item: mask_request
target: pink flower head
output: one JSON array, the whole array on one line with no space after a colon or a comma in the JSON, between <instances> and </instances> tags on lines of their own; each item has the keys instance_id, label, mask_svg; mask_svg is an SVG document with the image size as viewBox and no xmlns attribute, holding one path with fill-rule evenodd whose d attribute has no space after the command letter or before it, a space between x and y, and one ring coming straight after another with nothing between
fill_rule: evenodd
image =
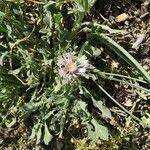
<instances>
[{"instance_id":1,"label":"pink flower head","mask_svg":"<svg viewBox=\"0 0 150 150\"><path fill-rule=\"evenodd\" d=\"M84 55L80 57L75 56L73 53L66 53L62 55L63 56L58 57L58 62L57 64L59 68L59 72L60 76L64 78L66 80L70 80L75 78L79 76L79 75L84 76L86 73L86 71L89 65L87 58Z\"/></svg>"}]
</instances>

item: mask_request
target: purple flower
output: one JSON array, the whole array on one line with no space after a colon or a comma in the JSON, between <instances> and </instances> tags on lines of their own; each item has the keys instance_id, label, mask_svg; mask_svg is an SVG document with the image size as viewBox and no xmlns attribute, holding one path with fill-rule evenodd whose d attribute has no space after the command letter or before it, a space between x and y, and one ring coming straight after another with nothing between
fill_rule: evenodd
<instances>
[{"instance_id":1,"label":"purple flower","mask_svg":"<svg viewBox=\"0 0 150 150\"><path fill-rule=\"evenodd\" d=\"M89 63L87 59L84 55L80 57L75 56L74 53L66 53L62 55L63 56L58 57L58 62L57 64L59 68L59 75L64 78L64 79L68 81L69 80L75 79L76 78L81 75L81 76L85 76L86 74L87 68L89 67Z\"/></svg>"}]
</instances>

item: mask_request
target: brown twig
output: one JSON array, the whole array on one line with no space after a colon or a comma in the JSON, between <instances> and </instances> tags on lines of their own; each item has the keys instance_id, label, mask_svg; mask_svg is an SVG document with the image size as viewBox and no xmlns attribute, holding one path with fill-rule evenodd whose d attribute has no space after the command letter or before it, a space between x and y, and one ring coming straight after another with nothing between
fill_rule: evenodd
<instances>
[{"instance_id":1,"label":"brown twig","mask_svg":"<svg viewBox=\"0 0 150 150\"><path fill-rule=\"evenodd\" d=\"M107 25L111 25L111 24L108 19L107 19L101 14L100 13L100 17L105 21L109 24Z\"/></svg>"}]
</instances>

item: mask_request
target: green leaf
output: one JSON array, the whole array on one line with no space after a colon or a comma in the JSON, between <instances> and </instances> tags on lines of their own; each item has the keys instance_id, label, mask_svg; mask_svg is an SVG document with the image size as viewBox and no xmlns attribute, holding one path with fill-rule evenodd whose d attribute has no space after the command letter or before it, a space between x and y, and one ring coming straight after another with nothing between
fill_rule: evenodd
<instances>
[{"instance_id":1,"label":"green leaf","mask_svg":"<svg viewBox=\"0 0 150 150\"><path fill-rule=\"evenodd\" d=\"M42 133L42 125L40 123L38 130L36 134L37 140L36 139L36 144L39 144L41 139Z\"/></svg>"},{"instance_id":2,"label":"green leaf","mask_svg":"<svg viewBox=\"0 0 150 150\"><path fill-rule=\"evenodd\" d=\"M102 29L102 30L106 30L107 31L111 34L126 34L127 32L122 30L118 30L110 28L108 25L104 25L96 23L94 23L94 27L95 26Z\"/></svg>"},{"instance_id":3,"label":"green leaf","mask_svg":"<svg viewBox=\"0 0 150 150\"><path fill-rule=\"evenodd\" d=\"M60 24L61 23L62 15L60 14L54 14L53 19L54 17L54 21L56 24Z\"/></svg>"},{"instance_id":4,"label":"green leaf","mask_svg":"<svg viewBox=\"0 0 150 150\"><path fill-rule=\"evenodd\" d=\"M3 53L0 57L0 66L3 66L3 62L5 57L7 56L8 52L7 51Z\"/></svg>"},{"instance_id":5,"label":"green leaf","mask_svg":"<svg viewBox=\"0 0 150 150\"><path fill-rule=\"evenodd\" d=\"M7 33L7 29L5 28L1 25L0 26L0 33Z\"/></svg>"},{"instance_id":6,"label":"green leaf","mask_svg":"<svg viewBox=\"0 0 150 150\"><path fill-rule=\"evenodd\" d=\"M103 105L102 101L98 101L94 100L93 101L96 106L97 108L98 106L98 109L102 112L102 116L108 118L110 118L111 120L112 116L110 110L105 106Z\"/></svg>"},{"instance_id":7,"label":"green leaf","mask_svg":"<svg viewBox=\"0 0 150 150\"><path fill-rule=\"evenodd\" d=\"M40 126L40 122L37 123L33 126L31 136L30 134L30 139L35 139L38 129Z\"/></svg>"},{"instance_id":8,"label":"green leaf","mask_svg":"<svg viewBox=\"0 0 150 150\"><path fill-rule=\"evenodd\" d=\"M46 122L45 121L44 127L45 131L44 129L44 139L43 139L45 144L48 145L48 144L52 139L53 137L50 133L47 126Z\"/></svg>"},{"instance_id":9,"label":"green leaf","mask_svg":"<svg viewBox=\"0 0 150 150\"><path fill-rule=\"evenodd\" d=\"M9 128L13 126L16 122L16 118L12 118L12 121L9 123L6 122L7 129L8 128Z\"/></svg>"},{"instance_id":10,"label":"green leaf","mask_svg":"<svg viewBox=\"0 0 150 150\"><path fill-rule=\"evenodd\" d=\"M43 18L43 22L51 29L52 28L52 24L53 24L51 12L47 11L45 17Z\"/></svg>"},{"instance_id":11,"label":"green leaf","mask_svg":"<svg viewBox=\"0 0 150 150\"><path fill-rule=\"evenodd\" d=\"M142 118L142 120L143 124L144 124L150 128L150 114L148 113L146 113Z\"/></svg>"},{"instance_id":12,"label":"green leaf","mask_svg":"<svg viewBox=\"0 0 150 150\"><path fill-rule=\"evenodd\" d=\"M51 116L54 115L54 110L49 111L46 115L45 115L43 119L46 120Z\"/></svg>"},{"instance_id":13,"label":"green leaf","mask_svg":"<svg viewBox=\"0 0 150 150\"><path fill-rule=\"evenodd\" d=\"M101 49L100 51L100 49L90 45L87 41L82 45L82 46L79 53L79 56L81 56L85 53L91 57L94 57L92 56L96 57L100 55L102 51Z\"/></svg>"},{"instance_id":14,"label":"green leaf","mask_svg":"<svg viewBox=\"0 0 150 150\"><path fill-rule=\"evenodd\" d=\"M78 101L78 103L81 109L85 111L86 109L87 104L86 103L82 101Z\"/></svg>"},{"instance_id":15,"label":"green leaf","mask_svg":"<svg viewBox=\"0 0 150 150\"><path fill-rule=\"evenodd\" d=\"M30 139L34 139L36 135L36 132L33 126L32 131L30 137Z\"/></svg>"},{"instance_id":16,"label":"green leaf","mask_svg":"<svg viewBox=\"0 0 150 150\"><path fill-rule=\"evenodd\" d=\"M37 102L31 102L24 104L23 108L22 106L22 110L24 113L28 113L28 114L35 111L41 106L42 106L43 102L44 101L41 101Z\"/></svg>"},{"instance_id":17,"label":"green leaf","mask_svg":"<svg viewBox=\"0 0 150 150\"><path fill-rule=\"evenodd\" d=\"M62 85L60 81L58 80L55 81L57 82L54 88L54 93L57 93L59 90L60 92L60 90L62 87Z\"/></svg>"},{"instance_id":18,"label":"green leaf","mask_svg":"<svg viewBox=\"0 0 150 150\"><path fill-rule=\"evenodd\" d=\"M85 12L88 12L94 4L96 1L97 0L80 0L81 2L82 7L83 7Z\"/></svg>"},{"instance_id":19,"label":"green leaf","mask_svg":"<svg viewBox=\"0 0 150 150\"><path fill-rule=\"evenodd\" d=\"M104 126L101 125L94 119L91 120L92 125L89 124L87 127L88 127L88 135L93 142L96 142L98 139L99 138L103 140L108 140L109 136L108 129Z\"/></svg>"},{"instance_id":20,"label":"green leaf","mask_svg":"<svg viewBox=\"0 0 150 150\"><path fill-rule=\"evenodd\" d=\"M4 14L1 10L0 13L0 17L2 17L6 14L5 13Z\"/></svg>"},{"instance_id":21,"label":"green leaf","mask_svg":"<svg viewBox=\"0 0 150 150\"><path fill-rule=\"evenodd\" d=\"M77 29L79 27L83 20L85 15L89 10L90 12L91 7L93 6L96 1L97 0L76 0L78 1L74 1L74 6L73 10L72 10L68 13L74 13L75 15L75 19L76 17L75 22L75 26L77 26Z\"/></svg>"},{"instance_id":22,"label":"green leaf","mask_svg":"<svg viewBox=\"0 0 150 150\"><path fill-rule=\"evenodd\" d=\"M100 123L93 118L91 121L91 125L88 121L85 121L84 124L86 124L88 131L88 135L90 139L94 142L96 142L98 138L100 138L104 140L108 140L109 135L108 130L105 126L98 124ZM87 119L92 117L89 112L87 112L86 108L87 104L86 103L82 101L78 101L78 103L81 109L86 113L88 117Z\"/></svg>"},{"instance_id":23,"label":"green leaf","mask_svg":"<svg viewBox=\"0 0 150 150\"><path fill-rule=\"evenodd\" d=\"M10 69L9 74L11 74L15 75L19 74L22 68L17 68L19 69L11 70Z\"/></svg>"}]
</instances>

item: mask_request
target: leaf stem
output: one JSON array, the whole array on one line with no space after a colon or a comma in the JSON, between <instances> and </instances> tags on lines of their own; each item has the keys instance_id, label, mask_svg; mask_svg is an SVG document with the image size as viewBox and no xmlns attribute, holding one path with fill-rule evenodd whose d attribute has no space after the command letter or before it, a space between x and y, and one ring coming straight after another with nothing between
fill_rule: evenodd
<instances>
[{"instance_id":1,"label":"leaf stem","mask_svg":"<svg viewBox=\"0 0 150 150\"><path fill-rule=\"evenodd\" d=\"M104 88L95 82L95 83L99 88L99 89L105 93L111 100L119 106L122 110L128 114L135 120L142 124L142 121L138 118L135 116L121 105L121 104L112 97Z\"/></svg>"},{"instance_id":2,"label":"leaf stem","mask_svg":"<svg viewBox=\"0 0 150 150\"><path fill-rule=\"evenodd\" d=\"M121 80L121 79L116 78L109 76L108 78L107 74L110 74L111 76L111 73L107 73L98 71L96 69L96 73L102 77L102 78L112 80L123 83L124 84L130 85L132 87L138 88L148 93L150 93L150 90L140 86L130 83L126 81ZM132 78L122 75L120 75L116 74L116 76L121 77L125 76L123 77L125 78L127 78L137 81L139 80L135 78L130 77ZM138 81L140 82L147 83L141 80ZM115 76L115 74L113 75Z\"/></svg>"},{"instance_id":3,"label":"leaf stem","mask_svg":"<svg viewBox=\"0 0 150 150\"><path fill-rule=\"evenodd\" d=\"M104 72L100 72L103 74L113 76L120 77L133 80L144 83L148 83L143 80L140 80L140 79L128 76L119 74L112 73Z\"/></svg>"}]
</instances>

